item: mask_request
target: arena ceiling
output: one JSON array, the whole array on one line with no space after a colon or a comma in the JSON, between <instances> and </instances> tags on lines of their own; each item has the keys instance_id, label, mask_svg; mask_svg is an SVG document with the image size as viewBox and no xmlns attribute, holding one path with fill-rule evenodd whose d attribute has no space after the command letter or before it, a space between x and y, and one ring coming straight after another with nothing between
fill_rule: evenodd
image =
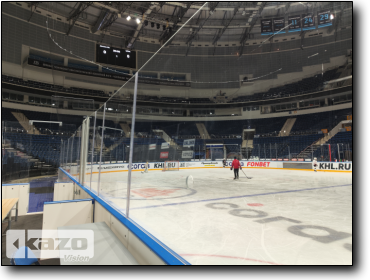
<instances>
[{"instance_id":1,"label":"arena ceiling","mask_svg":"<svg viewBox=\"0 0 370 280\"><path fill-rule=\"evenodd\" d=\"M123 2L29 2L29 7L34 11L37 7L61 16L68 20L69 26L67 36L77 22L88 25L92 33L102 33L107 32L125 38L128 48L133 48L136 41L140 38L154 39L163 44L177 31L172 43L186 43L190 48L193 42L206 42L214 46L222 42L239 42L241 49L249 38L258 38L261 33L259 19L264 18L279 17L287 15L314 12L326 9L340 14L344 9L352 9L352 2L131 2L125 1ZM132 18L127 20L128 16ZM186 26L179 30L184 25Z\"/></svg>"}]
</instances>

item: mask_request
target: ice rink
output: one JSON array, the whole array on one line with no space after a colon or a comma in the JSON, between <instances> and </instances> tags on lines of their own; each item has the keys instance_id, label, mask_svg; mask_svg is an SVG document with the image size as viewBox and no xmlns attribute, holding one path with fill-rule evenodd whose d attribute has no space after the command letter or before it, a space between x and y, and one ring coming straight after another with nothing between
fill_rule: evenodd
<instances>
[{"instance_id":1,"label":"ice rink","mask_svg":"<svg viewBox=\"0 0 370 280\"><path fill-rule=\"evenodd\" d=\"M228 168L209 168L162 172L153 170L148 173L132 172L132 184L130 204L130 217L165 244L194 265L222 264L239 265L352 265L352 173L285 170L243 168L249 179L240 171L240 180L233 180L233 172ZM125 214L127 198L127 172L101 173L101 184L100 193ZM186 179L190 174L194 181L193 186L186 187ZM93 174L93 180L97 180L97 175Z\"/></svg>"}]
</instances>

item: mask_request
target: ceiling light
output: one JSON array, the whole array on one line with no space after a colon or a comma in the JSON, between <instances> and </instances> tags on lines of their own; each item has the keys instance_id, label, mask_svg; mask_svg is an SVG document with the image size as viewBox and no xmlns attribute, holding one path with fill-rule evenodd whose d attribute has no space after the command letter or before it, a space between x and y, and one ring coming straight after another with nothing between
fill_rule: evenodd
<instances>
[{"instance_id":1,"label":"ceiling light","mask_svg":"<svg viewBox=\"0 0 370 280\"><path fill-rule=\"evenodd\" d=\"M141 22L139 18L136 19L137 24L141 24L139 23Z\"/></svg>"},{"instance_id":2,"label":"ceiling light","mask_svg":"<svg viewBox=\"0 0 370 280\"><path fill-rule=\"evenodd\" d=\"M334 20L334 15L332 13L330 16L331 21L333 18Z\"/></svg>"},{"instance_id":3,"label":"ceiling light","mask_svg":"<svg viewBox=\"0 0 370 280\"><path fill-rule=\"evenodd\" d=\"M129 14L126 19L128 20L126 21L130 21L131 17Z\"/></svg>"},{"instance_id":4,"label":"ceiling light","mask_svg":"<svg viewBox=\"0 0 370 280\"><path fill-rule=\"evenodd\" d=\"M127 58L130 58L130 55L127 55Z\"/></svg>"}]
</instances>

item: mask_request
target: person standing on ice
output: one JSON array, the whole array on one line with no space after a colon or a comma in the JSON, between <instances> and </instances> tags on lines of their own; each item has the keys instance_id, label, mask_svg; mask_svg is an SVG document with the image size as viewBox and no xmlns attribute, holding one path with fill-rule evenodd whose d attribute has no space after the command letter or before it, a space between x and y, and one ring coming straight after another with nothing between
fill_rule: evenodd
<instances>
[{"instance_id":1,"label":"person standing on ice","mask_svg":"<svg viewBox=\"0 0 370 280\"><path fill-rule=\"evenodd\" d=\"M223 162L223 168L225 168L226 164L226 159L224 158L222 162Z\"/></svg>"},{"instance_id":2,"label":"person standing on ice","mask_svg":"<svg viewBox=\"0 0 370 280\"><path fill-rule=\"evenodd\" d=\"M314 171L317 172L316 167L317 169L317 159L318 158L314 157L313 162Z\"/></svg>"},{"instance_id":3,"label":"person standing on ice","mask_svg":"<svg viewBox=\"0 0 370 280\"><path fill-rule=\"evenodd\" d=\"M231 166L230 170L234 169L234 180L237 179L239 179L239 167L241 170L241 166L239 161L235 156Z\"/></svg>"}]
</instances>

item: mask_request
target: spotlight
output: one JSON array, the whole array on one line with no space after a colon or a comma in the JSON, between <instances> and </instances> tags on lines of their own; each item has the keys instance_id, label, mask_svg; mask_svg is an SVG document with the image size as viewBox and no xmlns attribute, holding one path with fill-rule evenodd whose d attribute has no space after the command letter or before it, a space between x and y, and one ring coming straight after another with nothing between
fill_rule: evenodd
<instances>
[{"instance_id":1,"label":"spotlight","mask_svg":"<svg viewBox=\"0 0 370 280\"><path fill-rule=\"evenodd\" d=\"M158 29L160 28L160 24L158 22L156 25L157 30Z\"/></svg>"},{"instance_id":2,"label":"spotlight","mask_svg":"<svg viewBox=\"0 0 370 280\"><path fill-rule=\"evenodd\" d=\"M334 20L334 15L332 13L330 16L331 21L333 18Z\"/></svg>"},{"instance_id":3,"label":"spotlight","mask_svg":"<svg viewBox=\"0 0 370 280\"><path fill-rule=\"evenodd\" d=\"M139 18L136 19L137 24L141 24L139 23L141 22Z\"/></svg>"},{"instance_id":4,"label":"spotlight","mask_svg":"<svg viewBox=\"0 0 370 280\"><path fill-rule=\"evenodd\" d=\"M128 21L132 20L131 19L131 16L129 14L126 19Z\"/></svg>"},{"instance_id":5,"label":"spotlight","mask_svg":"<svg viewBox=\"0 0 370 280\"><path fill-rule=\"evenodd\" d=\"M151 22L151 27L153 28L155 24L153 23L155 22Z\"/></svg>"},{"instance_id":6,"label":"spotlight","mask_svg":"<svg viewBox=\"0 0 370 280\"><path fill-rule=\"evenodd\" d=\"M130 57L130 55L127 55L128 60Z\"/></svg>"}]
</instances>

